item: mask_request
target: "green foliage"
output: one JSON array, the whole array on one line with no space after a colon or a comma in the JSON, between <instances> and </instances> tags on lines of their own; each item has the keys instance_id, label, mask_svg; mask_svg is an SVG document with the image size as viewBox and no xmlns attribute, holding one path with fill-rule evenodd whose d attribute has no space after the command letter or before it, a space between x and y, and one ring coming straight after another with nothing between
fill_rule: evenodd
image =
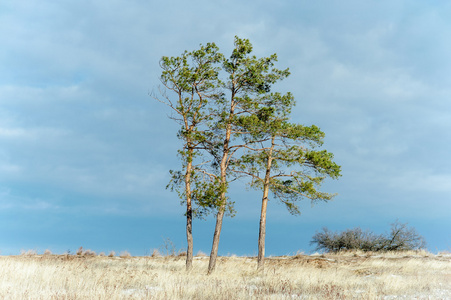
<instances>
[{"instance_id":1,"label":"green foliage","mask_svg":"<svg viewBox=\"0 0 451 300\"><path fill-rule=\"evenodd\" d=\"M166 89L175 93L175 98L167 96L165 91L161 91L161 96L158 100L168 105L174 113L171 118L178 122L181 126L176 136L183 142L183 146L178 152L182 162L182 171L170 171L171 179L167 187L177 192L183 204L187 204L187 214L202 217L214 204L212 191L215 181L211 182L211 178L202 176L202 162L195 164L196 157L202 158L201 151L203 146L211 135L206 125L212 118L208 109L211 99L218 97L217 90L221 83L218 76L220 70L219 63L223 60L223 56L219 52L219 48L213 43L209 43L205 46L201 45L199 49L191 52L186 51L177 57L162 57L160 64L162 69L161 80ZM196 205L194 210L192 204Z\"/></svg>"},{"instance_id":2,"label":"green foliage","mask_svg":"<svg viewBox=\"0 0 451 300\"><path fill-rule=\"evenodd\" d=\"M165 88L173 93L174 97L168 97L164 91L160 100L169 106L174 114L170 117L181 124L177 136L184 143L178 153L182 163L181 171L171 171L171 180L167 187L177 192L183 203L187 205L187 219L193 216L202 217L215 210L217 218L213 248L216 250L224 213L234 214L234 204L227 196L229 182L240 177L249 177L249 187L263 190L265 200L270 190L273 197L281 201L293 215L301 213L296 201L309 198L312 202L330 200L335 195L320 191L321 185L325 178L338 179L342 168L334 162L332 153L321 148L325 134L315 125L308 126L291 123L290 116L295 100L291 93L281 93L272 91L274 84L290 75L289 69L279 69L274 66L277 61L277 54L259 58L252 54L253 47L249 40L235 37L233 53L227 58L219 52L218 47L212 43L190 52L186 51L177 57L163 57L160 62L162 70L161 81ZM210 261L209 270L214 267L214 262Z\"/></svg>"},{"instance_id":3,"label":"green foliage","mask_svg":"<svg viewBox=\"0 0 451 300\"><path fill-rule=\"evenodd\" d=\"M264 190L266 186L272 192L273 196L285 204L291 214L300 214L296 201L306 198L313 202L321 200L326 201L331 199L335 195L319 191L321 184L326 177L334 179L339 178L341 169L333 160L333 155L325 150L317 150L323 143L324 134L316 125L306 126L287 122L294 102L291 94L282 95L277 93L264 94L264 101L255 106L256 113L250 116L240 117L236 125L246 134L245 139L248 143L247 151L238 159L233 162L235 171L251 177L250 187Z\"/></svg>"},{"instance_id":4,"label":"green foliage","mask_svg":"<svg viewBox=\"0 0 451 300\"><path fill-rule=\"evenodd\" d=\"M241 115L249 116L255 113L260 103L265 101L267 95L270 91L273 84L289 75L288 69L282 70L274 68L274 64L277 60L277 55L274 54L268 57L259 58L250 55L252 51L252 46L249 40L235 37L235 47L229 59L223 59L223 69L229 76L222 81L222 89L221 97L217 97L213 111L217 120L212 125L217 129L226 130L227 126L234 126L234 124Z\"/></svg>"},{"instance_id":5,"label":"green foliage","mask_svg":"<svg viewBox=\"0 0 451 300\"><path fill-rule=\"evenodd\" d=\"M319 149L323 142L324 134L316 125L306 126L289 122L291 111L295 103L292 93L281 93L272 91L274 84L290 75L288 68L283 70L276 68L277 54L259 58L252 54L253 47L249 40L235 37L233 51L229 58L225 57L213 42L194 51L186 51L177 57L163 57L160 62L162 70L161 81L165 88L173 93L174 97L167 96L165 91L161 92L162 98L156 98L170 107L173 112L171 118L181 124L177 136L184 144L178 152L182 162L181 171L171 171L171 180L167 187L177 192L182 201L187 207L187 233L189 229L191 216L201 217L215 210L217 219L209 268L209 273L214 268L215 256L218 246L224 213L234 214L233 203L227 196L229 182L243 176L248 176L250 187L263 190L263 199L267 199L268 191L283 203L292 214L300 214L296 201L306 198L313 202L330 200L335 195L319 191L324 178L339 178L341 169L333 160L333 155L325 150Z\"/></svg>"},{"instance_id":6,"label":"green foliage","mask_svg":"<svg viewBox=\"0 0 451 300\"><path fill-rule=\"evenodd\" d=\"M276 53L268 57L264 57L259 59L254 56L250 56L253 47L248 39L241 39L235 36L235 47L229 59L223 61L223 69L229 74L229 81L227 86L234 92L241 91L245 93L266 93L270 91L272 84L289 75L288 69L284 70L279 70L273 67L277 59Z\"/></svg>"},{"instance_id":7,"label":"green foliage","mask_svg":"<svg viewBox=\"0 0 451 300\"><path fill-rule=\"evenodd\" d=\"M190 179L191 186L190 193L190 199L192 203L191 213L194 217L203 218L210 213L215 211L222 204L220 195L226 188L221 183L217 177L213 177L207 176L199 170L192 169ZM169 172L171 177L170 181L166 187L172 191L177 193L181 200L180 204L185 206L187 197L185 184L186 174L181 171L170 170ZM232 217L234 213L233 205L227 207L227 211Z\"/></svg>"}]
</instances>

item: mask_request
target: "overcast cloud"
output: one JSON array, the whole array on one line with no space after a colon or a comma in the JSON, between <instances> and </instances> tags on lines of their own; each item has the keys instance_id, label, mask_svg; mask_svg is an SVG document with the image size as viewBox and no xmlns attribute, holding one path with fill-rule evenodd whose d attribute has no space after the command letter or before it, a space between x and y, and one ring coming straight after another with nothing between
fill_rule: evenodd
<instances>
[{"instance_id":1,"label":"overcast cloud","mask_svg":"<svg viewBox=\"0 0 451 300\"><path fill-rule=\"evenodd\" d=\"M6 0L0 3L0 237L0 254L16 254L22 249L64 251L81 246L99 251L124 250L140 255L162 244L162 237L170 237L180 248L185 247L183 209L176 194L165 190L169 169L178 168L176 126L168 117L168 109L147 95L158 88L161 56L174 56L208 42L215 42L227 56L231 52L234 35L250 39L258 56L278 54L280 68L290 67L291 76L276 87L281 92L291 91L297 100L292 120L306 125L317 124L326 134L324 148L334 153L336 162L342 166L343 175L339 180L326 182L324 189L339 194L333 202L312 207L306 201L301 217L291 217L282 205L272 202L268 216L268 254L282 254L310 250L309 241L314 232L325 226L335 230L359 226L382 232L396 219L414 226L427 240L431 251L451 249L451 161L448 156L451 151L451 59L451 4L447 1L236 1L175 1L157 2L135 0L63 1ZM247 191L238 183L230 194L237 204L238 216L226 220L219 253L256 254L260 193ZM195 248L208 253L213 233L213 216L207 220L194 223Z\"/></svg>"}]
</instances>

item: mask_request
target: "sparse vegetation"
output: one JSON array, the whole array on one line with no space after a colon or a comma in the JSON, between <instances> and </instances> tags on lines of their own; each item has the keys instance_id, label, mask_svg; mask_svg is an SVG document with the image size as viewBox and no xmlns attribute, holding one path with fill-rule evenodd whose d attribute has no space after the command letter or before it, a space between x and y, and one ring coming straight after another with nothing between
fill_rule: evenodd
<instances>
[{"instance_id":1,"label":"sparse vegetation","mask_svg":"<svg viewBox=\"0 0 451 300\"><path fill-rule=\"evenodd\" d=\"M96 256L96 252L89 249L85 250L87 251L84 251L82 255L87 256Z\"/></svg>"},{"instance_id":2,"label":"sparse vegetation","mask_svg":"<svg viewBox=\"0 0 451 300\"><path fill-rule=\"evenodd\" d=\"M131 256L131 255L128 251L124 250L126 251L122 251L119 256L121 258L130 258Z\"/></svg>"},{"instance_id":3,"label":"sparse vegetation","mask_svg":"<svg viewBox=\"0 0 451 300\"><path fill-rule=\"evenodd\" d=\"M27 256L36 255L37 253L37 251L35 250L30 250L24 251L26 250L21 250L21 255Z\"/></svg>"},{"instance_id":4,"label":"sparse vegetation","mask_svg":"<svg viewBox=\"0 0 451 300\"><path fill-rule=\"evenodd\" d=\"M161 257L161 254L158 249L154 249L151 255L151 257Z\"/></svg>"},{"instance_id":5,"label":"sparse vegetation","mask_svg":"<svg viewBox=\"0 0 451 300\"><path fill-rule=\"evenodd\" d=\"M451 289L449 281L451 274L451 255L447 254L436 255L423 251L373 253L360 251L354 252L347 251L320 255L299 255L287 257L270 257L266 259L265 274L259 273L255 270L256 258L242 257L218 257L217 272L209 276L204 273L208 263L208 257L196 256L189 277L185 272L185 258L176 256L152 257L129 257L121 259L114 257L67 255L56 255L0 256L0 299L7 299L199 299L377 299L451 299Z\"/></svg>"},{"instance_id":6,"label":"sparse vegetation","mask_svg":"<svg viewBox=\"0 0 451 300\"><path fill-rule=\"evenodd\" d=\"M175 256L177 253L176 247L173 241L169 238L165 238L163 239L163 243L160 247L161 252L166 256Z\"/></svg>"},{"instance_id":7,"label":"sparse vegetation","mask_svg":"<svg viewBox=\"0 0 451 300\"><path fill-rule=\"evenodd\" d=\"M82 246L80 247L79 248L76 252L76 256L77 255L81 256L83 253L83 247Z\"/></svg>"},{"instance_id":8,"label":"sparse vegetation","mask_svg":"<svg viewBox=\"0 0 451 300\"><path fill-rule=\"evenodd\" d=\"M95 256L97 255L95 251L89 250L91 249L84 250L82 246L76 251L76 255L79 256Z\"/></svg>"},{"instance_id":9,"label":"sparse vegetation","mask_svg":"<svg viewBox=\"0 0 451 300\"><path fill-rule=\"evenodd\" d=\"M355 250L379 252L394 251L403 251L424 249L426 245L424 238L412 227L408 227L407 224L396 222L391 225L390 233L378 235L368 230L364 231L359 227L339 232L333 232L324 227L322 232L317 232L313 237L311 243L317 245L316 250L320 250L328 252L336 252L346 250Z\"/></svg>"},{"instance_id":10,"label":"sparse vegetation","mask_svg":"<svg viewBox=\"0 0 451 300\"><path fill-rule=\"evenodd\" d=\"M196 255L196 257L207 257L207 254L199 250Z\"/></svg>"}]
</instances>

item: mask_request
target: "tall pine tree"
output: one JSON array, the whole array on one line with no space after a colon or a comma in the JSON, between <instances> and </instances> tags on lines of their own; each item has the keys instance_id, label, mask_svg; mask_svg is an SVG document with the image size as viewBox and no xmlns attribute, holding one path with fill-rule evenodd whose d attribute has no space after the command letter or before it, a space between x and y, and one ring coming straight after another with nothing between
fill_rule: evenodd
<instances>
[{"instance_id":1,"label":"tall pine tree","mask_svg":"<svg viewBox=\"0 0 451 300\"><path fill-rule=\"evenodd\" d=\"M182 171L171 171L171 178L170 187L177 190L186 205L186 222L187 252L186 267L188 271L192 268L193 254L193 245L192 224L194 212L193 204L197 204L201 210L205 208L206 198L210 196L211 185L199 171L198 167L195 163L195 159L199 157L202 143L210 137L206 125L211 119L210 111L208 107L212 98L217 98L217 89L219 85L218 74L219 70L218 63L223 60L217 45L209 43L198 50L190 52L186 51L178 57L163 57L159 63L162 68L161 81L166 90L160 92L160 96L155 98L169 106L174 114L170 117L180 125L178 136L183 143L182 147L178 152L182 162ZM171 91L172 95L166 94L167 90Z\"/></svg>"}]
</instances>

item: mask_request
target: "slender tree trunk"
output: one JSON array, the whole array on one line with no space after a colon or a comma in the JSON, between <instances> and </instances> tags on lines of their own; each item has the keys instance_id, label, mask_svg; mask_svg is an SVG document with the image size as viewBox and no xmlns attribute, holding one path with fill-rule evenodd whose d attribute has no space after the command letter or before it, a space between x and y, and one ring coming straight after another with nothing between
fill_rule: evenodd
<instances>
[{"instance_id":1,"label":"slender tree trunk","mask_svg":"<svg viewBox=\"0 0 451 300\"><path fill-rule=\"evenodd\" d=\"M258 242L258 262L257 269L260 271L264 271L265 246L266 224L266 214L268 198L267 197L268 192L265 192L263 197L262 200L261 215L260 220L259 235Z\"/></svg>"},{"instance_id":2,"label":"slender tree trunk","mask_svg":"<svg viewBox=\"0 0 451 300\"><path fill-rule=\"evenodd\" d=\"M222 227L222 225L224 214L224 210L221 209L217 214L216 220L216 224L214 233L212 249L211 250L209 264L207 274L209 275L214 272L216 264L216 262L218 251L220 235Z\"/></svg>"},{"instance_id":3,"label":"slender tree trunk","mask_svg":"<svg viewBox=\"0 0 451 300\"><path fill-rule=\"evenodd\" d=\"M191 181L192 163L193 149L188 148L189 156L188 154L188 159L185 176L185 182L186 204L187 205L186 216L187 220L186 225L187 247L186 267L186 271L190 271L192 269L193 255L193 247L192 224L192 208L191 189L190 185Z\"/></svg>"},{"instance_id":4,"label":"slender tree trunk","mask_svg":"<svg viewBox=\"0 0 451 300\"><path fill-rule=\"evenodd\" d=\"M193 255L193 246L192 225L192 213L191 202L189 209L187 206L187 222L186 226L187 244L187 248L186 267L186 271L190 271L192 269Z\"/></svg>"},{"instance_id":5,"label":"slender tree trunk","mask_svg":"<svg viewBox=\"0 0 451 300\"><path fill-rule=\"evenodd\" d=\"M221 194L221 204L219 208L218 212L216 216L216 224L213 239L212 249L211 250L209 264L207 274L211 274L215 270L216 262L218 251L220 236L224 216L227 203L226 197L226 193L224 190ZM231 120L234 114L234 92L232 95L232 103L231 108L229 114L229 123L226 128L223 150L223 155L220 166L221 180L222 188L225 188L227 183L226 168L227 170L227 161L229 157L229 143L231 135Z\"/></svg>"},{"instance_id":6,"label":"slender tree trunk","mask_svg":"<svg viewBox=\"0 0 451 300\"><path fill-rule=\"evenodd\" d=\"M216 222L214 234L212 247L210 255L209 264L207 274L211 274L215 270L216 262L218 251L220 237L222 226L224 216L226 207L226 194L224 190L221 194L221 205L218 210L216 217ZM221 176L221 183L226 184L225 166L226 164L227 154L225 154L222 160L221 165L221 173L224 176Z\"/></svg>"},{"instance_id":7,"label":"slender tree trunk","mask_svg":"<svg viewBox=\"0 0 451 300\"><path fill-rule=\"evenodd\" d=\"M272 154L274 147L274 143L275 139L273 136L272 140L272 144L268 154L266 171L264 183L262 202L259 231L258 248L257 271L264 271L265 249L266 225L266 218L268 198L270 181L270 174L272 161L273 159Z\"/></svg>"}]
</instances>

